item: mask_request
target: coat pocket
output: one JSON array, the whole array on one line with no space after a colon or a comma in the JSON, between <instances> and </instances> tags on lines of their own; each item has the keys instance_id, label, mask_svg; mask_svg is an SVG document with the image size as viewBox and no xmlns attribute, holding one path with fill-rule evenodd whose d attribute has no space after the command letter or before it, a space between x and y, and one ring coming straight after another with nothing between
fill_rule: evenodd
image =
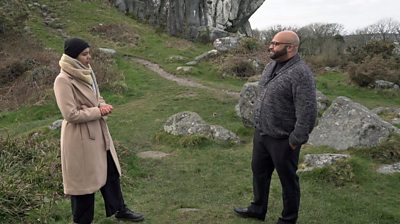
<instances>
[{"instance_id":1,"label":"coat pocket","mask_svg":"<svg viewBox=\"0 0 400 224\"><path fill-rule=\"evenodd\" d=\"M84 123L86 124L86 129L87 127L89 139L94 140L96 139L95 135L96 129L98 125L95 124L97 124L96 121L90 121L92 122L88 122Z\"/></svg>"}]
</instances>

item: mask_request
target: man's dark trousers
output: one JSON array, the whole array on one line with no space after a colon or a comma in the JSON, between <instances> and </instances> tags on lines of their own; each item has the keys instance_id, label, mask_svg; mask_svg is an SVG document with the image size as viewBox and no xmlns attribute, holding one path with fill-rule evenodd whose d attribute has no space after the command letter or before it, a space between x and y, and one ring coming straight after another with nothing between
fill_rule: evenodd
<instances>
[{"instance_id":1,"label":"man's dark trousers","mask_svg":"<svg viewBox=\"0 0 400 224\"><path fill-rule=\"evenodd\" d=\"M281 184L282 188L283 210L279 221L282 223L296 223L300 201L300 190L299 179L296 173L299 158L300 146L297 146L295 150L290 147L288 138L279 139L271 137L267 135L261 135L260 131L256 129L254 134L253 143L252 168L253 176L253 188L254 200L249 208L253 212L264 215L267 213L269 191L272 173L276 168Z\"/></svg>"}]
</instances>

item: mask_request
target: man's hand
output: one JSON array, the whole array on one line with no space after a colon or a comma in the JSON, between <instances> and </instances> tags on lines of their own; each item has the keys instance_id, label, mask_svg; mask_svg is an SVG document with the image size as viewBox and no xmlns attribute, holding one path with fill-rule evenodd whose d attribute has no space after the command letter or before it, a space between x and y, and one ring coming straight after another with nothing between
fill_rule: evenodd
<instances>
[{"instance_id":1,"label":"man's hand","mask_svg":"<svg viewBox=\"0 0 400 224\"><path fill-rule=\"evenodd\" d=\"M290 143L289 144L292 150L295 150L297 146Z\"/></svg>"},{"instance_id":2,"label":"man's hand","mask_svg":"<svg viewBox=\"0 0 400 224\"><path fill-rule=\"evenodd\" d=\"M101 112L101 116L106 116L111 113L113 109L112 105L106 104L99 106L100 112Z\"/></svg>"}]
</instances>

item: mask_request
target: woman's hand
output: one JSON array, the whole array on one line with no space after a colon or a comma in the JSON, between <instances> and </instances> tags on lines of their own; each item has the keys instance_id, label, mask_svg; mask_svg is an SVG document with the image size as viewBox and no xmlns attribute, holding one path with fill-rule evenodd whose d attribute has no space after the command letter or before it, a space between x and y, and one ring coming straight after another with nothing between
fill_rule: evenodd
<instances>
[{"instance_id":1,"label":"woman's hand","mask_svg":"<svg viewBox=\"0 0 400 224\"><path fill-rule=\"evenodd\" d=\"M113 109L112 105L106 104L102 104L104 105L99 106L100 111L102 116L106 116L111 113Z\"/></svg>"}]
</instances>

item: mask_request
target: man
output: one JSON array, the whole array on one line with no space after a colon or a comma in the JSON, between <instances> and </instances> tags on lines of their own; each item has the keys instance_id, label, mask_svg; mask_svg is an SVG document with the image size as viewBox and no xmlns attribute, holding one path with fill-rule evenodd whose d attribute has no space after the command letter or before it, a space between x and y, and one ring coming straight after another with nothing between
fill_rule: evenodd
<instances>
[{"instance_id":1,"label":"man","mask_svg":"<svg viewBox=\"0 0 400 224\"><path fill-rule=\"evenodd\" d=\"M234 212L240 216L264 220L267 212L268 200L271 176L276 168L282 187L283 210L277 224L293 224L297 222L300 199L300 192L299 179L296 173L301 145L306 143L315 123L317 111L315 82L311 71L298 54L299 38L294 31L283 31L276 34L269 44L269 57L274 60L268 64L264 70L259 84L260 92L254 107L255 130L253 142L252 167L253 179L253 192L254 200L248 208L234 208Z\"/></svg>"}]
</instances>

